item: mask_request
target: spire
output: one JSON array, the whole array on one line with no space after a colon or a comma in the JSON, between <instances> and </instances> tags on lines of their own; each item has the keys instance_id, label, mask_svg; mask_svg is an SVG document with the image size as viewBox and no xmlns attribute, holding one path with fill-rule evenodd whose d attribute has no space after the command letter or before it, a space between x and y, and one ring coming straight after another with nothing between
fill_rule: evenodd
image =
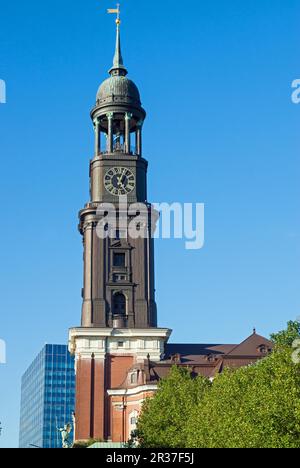
<instances>
[{"instance_id":1,"label":"spire","mask_svg":"<svg viewBox=\"0 0 300 468\"><path fill-rule=\"evenodd\" d=\"M126 76L128 72L124 64L121 49L120 24L121 26L120 13L120 6L119 3L117 9L112 10L108 10L109 13L116 13L117 15L116 23L117 27L116 36L116 44L115 53L113 61L113 66L110 70L109 73L112 75L121 75Z\"/></svg>"}]
</instances>

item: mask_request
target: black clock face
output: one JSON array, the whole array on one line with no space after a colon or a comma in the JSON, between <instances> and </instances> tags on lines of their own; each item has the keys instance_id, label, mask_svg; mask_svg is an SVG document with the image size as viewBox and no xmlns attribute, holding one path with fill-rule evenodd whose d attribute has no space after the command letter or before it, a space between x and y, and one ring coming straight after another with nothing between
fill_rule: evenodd
<instances>
[{"instance_id":1,"label":"black clock face","mask_svg":"<svg viewBox=\"0 0 300 468\"><path fill-rule=\"evenodd\" d=\"M104 184L107 191L111 194L115 196L123 196L127 195L132 192L135 188L135 177L133 173L130 169L122 167L116 167L109 170L105 175L104 180Z\"/></svg>"}]
</instances>

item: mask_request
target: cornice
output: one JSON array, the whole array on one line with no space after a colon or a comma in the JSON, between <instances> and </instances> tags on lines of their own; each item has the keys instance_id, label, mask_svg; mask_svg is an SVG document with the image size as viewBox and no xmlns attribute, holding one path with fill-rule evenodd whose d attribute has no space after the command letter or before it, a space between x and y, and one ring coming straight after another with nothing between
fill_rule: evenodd
<instances>
[{"instance_id":1,"label":"cornice","mask_svg":"<svg viewBox=\"0 0 300 468\"><path fill-rule=\"evenodd\" d=\"M141 386L131 389L113 389L107 390L108 395L111 396L133 396L142 393L153 391L157 391L158 386L156 385L143 385L145 386Z\"/></svg>"}]
</instances>

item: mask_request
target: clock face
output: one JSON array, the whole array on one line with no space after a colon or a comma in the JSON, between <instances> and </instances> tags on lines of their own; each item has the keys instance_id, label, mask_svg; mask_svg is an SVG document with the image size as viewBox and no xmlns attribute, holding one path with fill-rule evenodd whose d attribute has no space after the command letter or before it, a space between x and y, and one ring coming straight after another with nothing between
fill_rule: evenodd
<instances>
[{"instance_id":1,"label":"clock face","mask_svg":"<svg viewBox=\"0 0 300 468\"><path fill-rule=\"evenodd\" d=\"M122 167L116 167L107 171L104 178L104 184L107 191L111 194L115 196L119 196L126 195L130 194L135 188L135 177L133 173L130 169Z\"/></svg>"}]
</instances>

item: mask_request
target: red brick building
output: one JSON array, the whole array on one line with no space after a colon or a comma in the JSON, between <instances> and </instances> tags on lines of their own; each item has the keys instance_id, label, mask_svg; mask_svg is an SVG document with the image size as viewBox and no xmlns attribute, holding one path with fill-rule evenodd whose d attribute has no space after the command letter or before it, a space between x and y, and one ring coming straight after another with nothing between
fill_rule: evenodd
<instances>
[{"instance_id":1,"label":"red brick building","mask_svg":"<svg viewBox=\"0 0 300 468\"><path fill-rule=\"evenodd\" d=\"M251 364L265 356L269 353L272 347L272 343L254 332L251 336L239 345L185 344L166 344L171 331L158 329L152 330L142 330L94 329L89 331L85 329L80 328L71 330L70 339L70 349L77 354L77 375L76 440L95 438L117 442L126 442L135 428L143 401L155 393L159 380L167 376L171 368L175 365L187 368L194 375L203 375L211 380L226 367L235 368Z\"/></svg>"},{"instance_id":2,"label":"red brick building","mask_svg":"<svg viewBox=\"0 0 300 468\"><path fill-rule=\"evenodd\" d=\"M83 237L84 253L84 279L82 316L81 327L70 330L69 349L76 357L77 392L75 440L79 441L93 438L116 442L126 442L135 428L144 398L153 396L159 380L167 375L172 365L185 366L195 375L200 374L212 379L226 367L238 367L250 364L266 355L271 348L271 343L255 333L239 345L200 345L168 344L172 330L157 327L157 312L155 300L153 226L150 206L147 195L147 176L148 162L143 158L142 131L146 113L142 107L138 88L128 77L121 53L120 34L120 21L117 19L117 35L115 55L109 78L102 83L97 93L96 104L91 113L95 131L95 152L90 164L90 200L80 213L80 231ZM135 222L139 217L141 208L137 204L146 203L147 221L143 227L146 235L136 238L131 237L127 229L120 221L125 211L119 197L126 197L129 204L136 206L135 210L126 212L127 222ZM108 236L99 235L99 225L110 231L111 225L107 224L107 204L112 204L117 214L114 228Z\"/></svg>"}]
</instances>

